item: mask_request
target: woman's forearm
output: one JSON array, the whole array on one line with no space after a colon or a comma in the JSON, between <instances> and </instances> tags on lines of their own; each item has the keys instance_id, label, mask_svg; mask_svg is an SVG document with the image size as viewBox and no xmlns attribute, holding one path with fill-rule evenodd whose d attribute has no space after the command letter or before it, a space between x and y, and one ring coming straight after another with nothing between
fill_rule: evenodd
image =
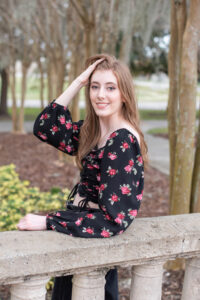
<instances>
[{"instance_id":1,"label":"woman's forearm","mask_svg":"<svg viewBox=\"0 0 200 300\"><path fill-rule=\"evenodd\" d=\"M92 64L75 79L69 86L54 102L64 106L68 106L68 105L74 96L78 93L81 88L87 84L88 84L90 75L94 71L97 64L104 60L104 58L100 58L102 59L99 59Z\"/></svg>"},{"instance_id":2,"label":"woman's forearm","mask_svg":"<svg viewBox=\"0 0 200 300\"><path fill-rule=\"evenodd\" d=\"M82 84L78 78L76 78L68 87L54 102L64 106L68 106L70 102L77 93L79 92L83 85Z\"/></svg>"}]
</instances>

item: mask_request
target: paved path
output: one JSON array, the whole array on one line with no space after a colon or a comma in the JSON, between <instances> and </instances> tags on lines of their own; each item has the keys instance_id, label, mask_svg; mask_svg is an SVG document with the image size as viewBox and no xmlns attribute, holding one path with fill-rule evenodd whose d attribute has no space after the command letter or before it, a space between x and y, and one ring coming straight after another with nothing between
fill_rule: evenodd
<instances>
[{"instance_id":1,"label":"paved path","mask_svg":"<svg viewBox=\"0 0 200 300\"><path fill-rule=\"evenodd\" d=\"M156 137L147 133L148 130L154 128L167 127L167 121L163 120L159 121L154 120L150 121L142 121L141 124L141 128L144 133L145 140L147 144L148 148L149 157L151 166L154 167L163 173L167 175L169 175L169 144L168 139L167 139L160 137Z\"/></svg>"},{"instance_id":2,"label":"paved path","mask_svg":"<svg viewBox=\"0 0 200 300\"><path fill-rule=\"evenodd\" d=\"M150 161L150 165L154 167L160 171L168 175L169 173L169 149L168 140L163 138L157 137L155 137L151 135L146 133L148 130L153 128L160 127L167 127L167 121L154 120L152 121L141 121L141 128L144 133L146 143L147 143L149 154ZM0 132L10 132L12 128L12 125L10 121L0 121ZM28 132L32 132L33 125L33 121L26 121L25 124L25 131Z\"/></svg>"}]
</instances>

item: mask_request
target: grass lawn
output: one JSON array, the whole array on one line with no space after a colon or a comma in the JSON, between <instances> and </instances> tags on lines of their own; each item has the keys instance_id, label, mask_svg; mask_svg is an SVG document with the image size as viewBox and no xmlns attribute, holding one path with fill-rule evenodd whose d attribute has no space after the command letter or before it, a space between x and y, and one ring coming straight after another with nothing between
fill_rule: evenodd
<instances>
[{"instance_id":1,"label":"grass lawn","mask_svg":"<svg viewBox=\"0 0 200 300\"><path fill-rule=\"evenodd\" d=\"M143 110L139 110L141 120L155 120L153 119L160 120L164 120L167 118L166 113L167 112L160 110L162 111ZM26 107L25 110L25 119L26 121L30 121L35 120L36 116L37 117L41 110L40 108L36 108ZM81 119L84 119L85 112L84 109L81 109L80 112L81 115ZM11 108L8 109L8 111L11 118Z\"/></svg>"},{"instance_id":2,"label":"grass lawn","mask_svg":"<svg viewBox=\"0 0 200 300\"><path fill-rule=\"evenodd\" d=\"M159 103L168 102L168 85L165 83L159 83L151 82L148 80L142 80L135 78L134 81L136 95L138 102L158 102L159 107ZM26 99L34 100L39 99L39 95L40 79L33 74L28 78L27 83L27 88ZM167 119L167 115L166 111L160 110L147 110L139 109L141 120L152 120L154 119L158 120L162 120ZM31 108L27 107L25 110L25 120L34 120L39 113L41 108ZM21 83L21 79L19 76L16 80L16 93L18 100L20 97ZM47 84L45 84L44 98L47 98L47 87L46 89ZM84 97L84 90L82 88L80 98L83 99ZM84 117L84 109L81 109L81 119L85 118ZM199 89L198 94L198 98L200 98L200 84L198 84ZM11 96L10 89L9 90L8 97L10 100ZM64 90L68 84L66 81L65 83ZM9 109L9 113L11 116L11 109ZM45 79L45 83L48 81Z\"/></svg>"}]
</instances>

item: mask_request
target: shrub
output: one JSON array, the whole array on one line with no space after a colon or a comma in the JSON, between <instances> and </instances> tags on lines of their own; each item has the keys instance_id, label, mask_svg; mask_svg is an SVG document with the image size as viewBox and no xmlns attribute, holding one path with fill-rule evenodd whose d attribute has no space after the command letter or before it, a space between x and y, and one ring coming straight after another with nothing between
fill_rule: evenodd
<instances>
[{"instance_id":1,"label":"shrub","mask_svg":"<svg viewBox=\"0 0 200 300\"><path fill-rule=\"evenodd\" d=\"M0 231L18 230L17 229L16 225L22 217L28 213L45 213L65 208L66 199L69 192L70 191L67 189L60 190L62 189L54 186L50 192L42 192L36 187L30 187L30 182L26 180L25 181L21 181L18 174L16 173L14 164L4 166L0 167L0 205L1 209L0 216Z\"/></svg>"}]
</instances>

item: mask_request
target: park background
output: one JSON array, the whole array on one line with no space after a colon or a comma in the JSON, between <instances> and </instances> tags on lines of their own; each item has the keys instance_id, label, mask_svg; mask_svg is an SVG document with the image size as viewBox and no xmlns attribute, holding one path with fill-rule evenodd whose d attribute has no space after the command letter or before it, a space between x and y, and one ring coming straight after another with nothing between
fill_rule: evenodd
<instances>
[{"instance_id":1,"label":"park background","mask_svg":"<svg viewBox=\"0 0 200 300\"><path fill-rule=\"evenodd\" d=\"M78 179L78 171L72 160L51 147L42 143L33 136L32 129L35 118L44 107L59 95L83 70L86 57L98 53L108 53L114 55L128 65L132 73L140 113L141 125L149 150L150 166L145 175L144 197L138 217L149 217L176 214L200 212L200 138L199 115L200 85L200 0L181 1L149 0L107 0L30 0L0 0L0 49L1 57L0 62L1 82L0 121L0 201L1 205L0 224L0 231L15 230L19 219L28 212L43 213L63 207L66 196ZM184 263L180 261L165 270L163 280L163 299L180 299L184 272ZM70 107L74 121L84 118L84 88L74 99ZM128 299L128 295L131 275L128 268L120 268L120 299ZM6 300L10 292L3 286L0 290L0 299ZM51 289L52 283L47 287Z\"/></svg>"}]
</instances>

